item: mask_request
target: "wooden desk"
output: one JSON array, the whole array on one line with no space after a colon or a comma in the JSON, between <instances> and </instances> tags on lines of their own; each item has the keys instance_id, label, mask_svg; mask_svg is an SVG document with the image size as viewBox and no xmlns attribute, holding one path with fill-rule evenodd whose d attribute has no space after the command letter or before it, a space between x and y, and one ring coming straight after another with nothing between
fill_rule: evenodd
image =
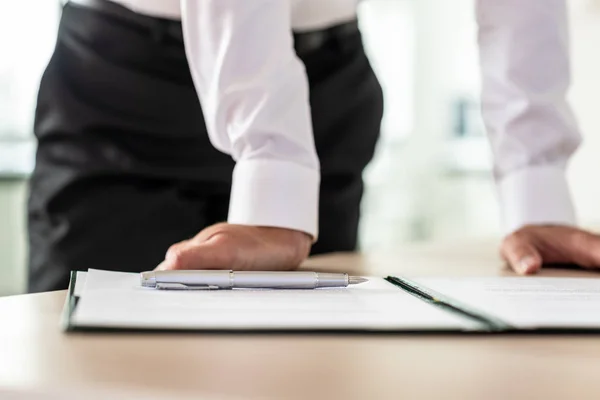
<instances>
[{"instance_id":1,"label":"wooden desk","mask_svg":"<svg viewBox=\"0 0 600 400\"><path fill-rule=\"evenodd\" d=\"M349 399L446 398L466 399L559 398L600 398L600 336L468 336L352 336L202 335L62 334L58 323L65 292L54 293L9 297L0 300L0 385L6 384L47 389L59 386L118 388L167 393L170 399L180 395L198 398L261 398L284 399L340 398ZM409 275L486 275L509 274L498 260L495 243L470 243L402 248L392 255L341 255L316 258L307 263L307 267L319 269L349 269L363 273L381 275L391 272ZM545 275L565 275L564 271L545 271ZM573 272L568 275L586 276L586 272Z\"/></svg>"}]
</instances>

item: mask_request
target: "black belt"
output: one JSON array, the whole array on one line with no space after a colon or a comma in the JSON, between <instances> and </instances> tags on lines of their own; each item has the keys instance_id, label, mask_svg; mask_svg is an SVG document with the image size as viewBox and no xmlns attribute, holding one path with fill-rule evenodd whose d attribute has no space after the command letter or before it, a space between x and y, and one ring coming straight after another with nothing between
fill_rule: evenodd
<instances>
[{"instance_id":1,"label":"black belt","mask_svg":"<svg viewBox=\"0 0 600 400\"><path fill-rule=\"evenodd\" d=\"M159 28L175 39L183 41L183 37L180 21L151 17L136 13L118 4L108 0L78 0L77 3L69 3L74 6L82 6L104 14L110 17L129 22L134 24L139 27L146 29L152 34ZM322 47L333 40L342 40L347 37L355 35L359 32L358 22L355 20L336 25L320 30L301 32L294 32L294 46L298 54L306 54Z\"/></svg>"}]
</instances>

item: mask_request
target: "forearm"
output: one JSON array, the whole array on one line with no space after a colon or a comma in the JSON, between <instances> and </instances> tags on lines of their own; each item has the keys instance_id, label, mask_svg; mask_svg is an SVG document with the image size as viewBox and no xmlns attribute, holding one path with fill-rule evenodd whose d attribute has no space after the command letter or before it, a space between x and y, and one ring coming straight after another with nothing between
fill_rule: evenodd
<instances>
[{"instance_id":1,"label":"forearm","mask_svg":"<svg viewBox=\"0 0 600 400\"><path fill-rule=\"evenodd\" d=\"M510 232L528 224L575 224L575 217L565 173L569 159L581 142L576 122L565 96L570 84L569 41L565 0L529 0L525 2L518 0L478 0L477 11L482 82L482 111L494 156L494 169L502 211L505 231Z\"/></svg>"},{"instance_id":2,"label":"forearm","mask_svg":"<svg viewBox=\"0 0 600 400\"><path fill-rule=\"evenodd\" d=\"M287 0L182 0L182 16L186 50L195 86L200 98L211 142L218 149L231 155L237 163L234 172L229 222L252 225L280 227L299 230L317 237L318 200L320 173L312 132L307 80L303 65L295 55L290 24L290 6Z\"/></svg>"}]
</instances>

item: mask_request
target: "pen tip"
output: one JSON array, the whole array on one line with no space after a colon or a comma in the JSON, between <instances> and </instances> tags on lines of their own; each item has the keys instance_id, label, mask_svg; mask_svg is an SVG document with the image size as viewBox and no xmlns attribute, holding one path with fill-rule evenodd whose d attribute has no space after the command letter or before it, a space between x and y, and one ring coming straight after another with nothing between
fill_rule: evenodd
<instances>
[{"instance_id":1,"label":"pen tip","mask_svg":"<svg viewBox=\"0 0 600 400\"><path fill-rule=\"evenodd\" d=\"M362 277L354 276L350 276L349 279L349 283L350 285L363 283L368 281L368 279Z\"/></svg>"}]
</instances>

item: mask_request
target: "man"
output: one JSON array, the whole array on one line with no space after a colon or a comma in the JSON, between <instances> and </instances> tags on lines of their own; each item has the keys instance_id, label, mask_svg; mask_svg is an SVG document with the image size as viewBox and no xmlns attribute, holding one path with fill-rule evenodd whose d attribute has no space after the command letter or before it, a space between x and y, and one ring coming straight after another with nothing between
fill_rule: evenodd
<instances>
[{"instance_id":1,"label":"man","mask_svg":"<svg viewBox=\"0 0 600 400\"><path fill-rule=\"evenodd\" d=\"M64 6L56 48L41 81L35 123L38 148L29 204L30 292L66 288L70 270L93 268L135 271L152 269L163 260L169 246L202 232L191 244L204 239L209 245L223 243L228 248L222 253L198 248L194 257L209 257L200 268L228 265L233 267L290 268L305 259L319 230L319 238L312 248L313 253L355 250L362 188L362 171L372 157L379 134L383 108L382 91L364 53L353 2L332 2L330 10L314 7L319 3L303 1L292 6L288 1L211 1L147 0L141 1L73 0ZM263 258L253 261L253 251L259 251ZM322 214L317 226L317 206ZM225 221L238 225L213 225Z\"/></svg>"},{"instance_id":2,"label":"man","mask_svg":"<svg viewBox=\"0 0 600 400\"><path fill-rule=\"evenodd\" d=\"M36 116L36 134L39 140L36 168L32 179L30 206L30 291L64 288L70 269L93 268L139 271L160 263L159 269L191 268L292 269L305 259L312 248L314 253L355 249L362 184L361 173L373 154L381 118L381 91L364 55L355 21L355 0L188 0L136 1L76 0L65 6L55 53L42 80ZM507 232L514 232L503 244L503 255L517 272L530 273L540 268L542 261L596 265L597 236L572 228L574 218L564 174L566 162L580 141L565 96L569 79L564 0L506 1L478 0L478 15L484 90L484 115L495 154L495 164Z\"/></svg>"}]
</instances>

